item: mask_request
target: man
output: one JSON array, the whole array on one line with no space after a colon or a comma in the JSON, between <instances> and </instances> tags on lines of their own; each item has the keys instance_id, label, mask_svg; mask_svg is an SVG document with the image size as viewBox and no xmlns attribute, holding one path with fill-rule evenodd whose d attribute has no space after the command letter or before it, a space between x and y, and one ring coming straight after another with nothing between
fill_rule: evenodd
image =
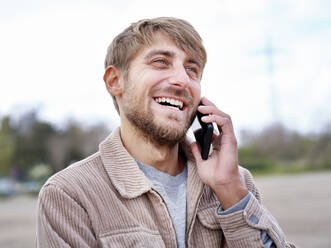
<instances>
[{"instance_id":1,"label":"man","mask_svg":"<svg viewBox=\"0 0 331 248\"><path fill-rule=\"evenodd\" d=\"M112 95L115 106L120 116L121 125L104 141L100 144L98 152L84 160L74 164L50 178L41 191L39 198L37 243L39 247L295 247L285 241L284 235L275 220L260 203L260 195L254 184L250 173L238 165L237 144L230 117L217 108L212 102L200 95L200 81L206 61L206 53L199 35L190 24L183 20L172 18L156 18L149 20L142 20L133 24L116 37L109 47L106 58L104 79L108 92ZM186 137L186 133L191 124L197 110L206 115L202 120L207 123L215 122L220 132L213 137L213 150L206 161L201 158L200 148L195 142L190 145ZM200 99L203 105L198 107Z\"/></svg>"}]
</instances>

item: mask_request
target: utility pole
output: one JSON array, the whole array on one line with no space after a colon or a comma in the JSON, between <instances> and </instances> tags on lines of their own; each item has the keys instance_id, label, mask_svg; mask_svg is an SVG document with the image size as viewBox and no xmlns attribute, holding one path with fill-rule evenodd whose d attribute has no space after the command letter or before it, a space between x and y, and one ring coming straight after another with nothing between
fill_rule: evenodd
<instances>
[{"instance_id":1,"label":"utility pole","mask_svg":"<svg viewBox=\"0 0 331 248\"><path fill-rule=\"evenodd\" d=\"M270 103L270 109L272 116L272 121L275 122L279 121L280 119L278 108L277 90L274 78L274 62L273 64L274 49L272 43L272 39L269 37L267 37L265 42L265 46L262 52L266 57L267 62L267 66L266 70L269 78L269 91L270 97L269 95Z\"/></svg>"}]
</instances>

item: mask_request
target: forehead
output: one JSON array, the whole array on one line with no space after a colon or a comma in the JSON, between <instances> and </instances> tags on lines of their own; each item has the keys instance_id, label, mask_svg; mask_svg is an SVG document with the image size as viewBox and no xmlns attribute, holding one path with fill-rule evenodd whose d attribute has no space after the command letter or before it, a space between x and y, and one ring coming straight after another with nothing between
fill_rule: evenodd
<instances>
[{"instance_id":1,"label":"forehead","mask_svg":"<svg viewBox=\"0 0 331 248\"><path fill-rule=\"evenodd\" d=\"M172 39L168 36L159 32L157 32L153 37L153 39L151 43L146 45L143 45L139 50L136 56L134 57L139 57L142 59L149 55L149 54L153 54L153 51L168 51L174 53L176 56L186 60L188 60L192 59L196 60L198 59L186 53L182 48L178 47Z\"/></svg>"}]
</instances>

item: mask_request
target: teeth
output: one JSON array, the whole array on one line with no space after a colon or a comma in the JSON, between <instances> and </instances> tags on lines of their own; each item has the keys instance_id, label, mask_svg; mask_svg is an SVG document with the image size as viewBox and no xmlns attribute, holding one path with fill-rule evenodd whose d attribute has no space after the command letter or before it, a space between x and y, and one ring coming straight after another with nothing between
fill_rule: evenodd
<instances>
[{"instance_id":1,"label":"teeth","mask_svg":"<svg viewBox=\"0 0 331 248\"><path fill-rule=\"evenodd\" d=\"M181 101L169 98L160 97L155 99L155 100L157 100L155 101L159 103L166 102L173 106L178 108L181 109L183 108L183 102Z\"/></svg>"}]
</instances>

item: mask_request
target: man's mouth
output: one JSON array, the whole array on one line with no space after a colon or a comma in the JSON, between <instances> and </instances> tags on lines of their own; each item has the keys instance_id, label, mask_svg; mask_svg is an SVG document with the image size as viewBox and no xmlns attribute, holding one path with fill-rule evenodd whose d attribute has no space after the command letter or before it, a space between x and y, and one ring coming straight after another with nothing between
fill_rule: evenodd
<instances>
[{"instance_id":1,"label":"man's mouth","mask_svg":"<svg viewBox=\"0 0 331 248\"><path fill-rule=\"evenodd\" d=\"M180 111L181 110L183 109L184 105L184 103L182 101L171 98L163 97L159 97L155 98L155 101L160 104L166 106L172 107Z\"/></svg>"}]
</instances>

